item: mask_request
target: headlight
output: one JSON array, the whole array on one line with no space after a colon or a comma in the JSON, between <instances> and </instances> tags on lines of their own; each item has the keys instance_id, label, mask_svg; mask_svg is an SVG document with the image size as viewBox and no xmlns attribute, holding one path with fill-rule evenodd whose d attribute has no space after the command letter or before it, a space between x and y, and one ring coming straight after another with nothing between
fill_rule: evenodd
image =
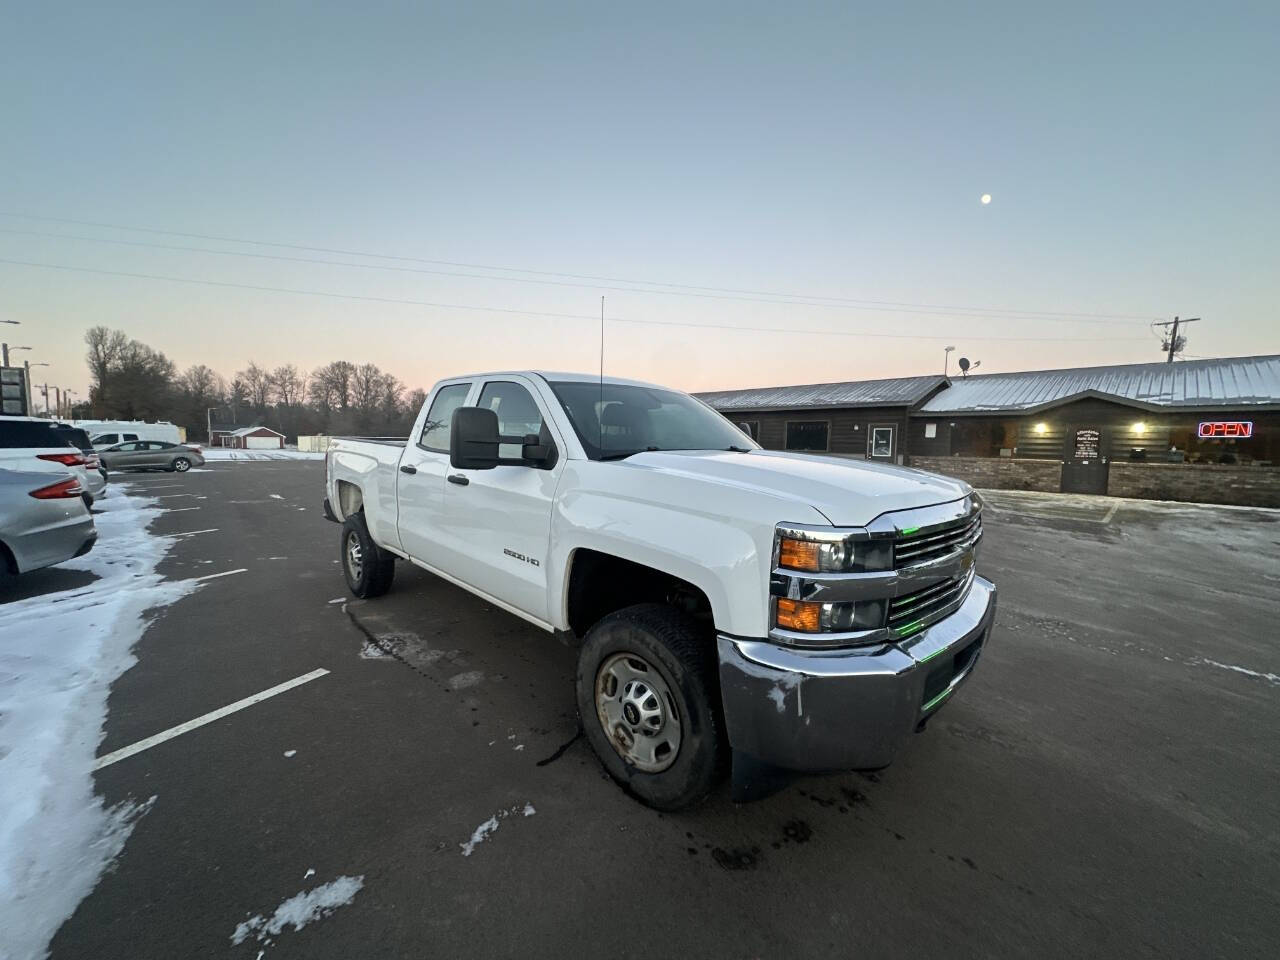
<instances>
[{"instance_id":1,"label":"headlight","mask_svg":"<svg viewBox=\"0 0 1280 960\"><path fill-rule=\"evenodd\" d=\"M828 573L884 571L892 569L892 543L888 540L858 539L852 536L835 539L804 539L783 535L779 538L778 567L803 572Z\"/></svg>"},{"instance_id":2,"label":"headlight","mask_svg":"<svg viewBox=\"0 0 1280 960\"><path fill-rule=\"evenodd\" d=\"M875 630L884 626L887 600L882 599L858 601L820 602L777 598L775 610L775 625L781 629L804 633L845 633L854 631Z\"/></svg>"}]
</instances>

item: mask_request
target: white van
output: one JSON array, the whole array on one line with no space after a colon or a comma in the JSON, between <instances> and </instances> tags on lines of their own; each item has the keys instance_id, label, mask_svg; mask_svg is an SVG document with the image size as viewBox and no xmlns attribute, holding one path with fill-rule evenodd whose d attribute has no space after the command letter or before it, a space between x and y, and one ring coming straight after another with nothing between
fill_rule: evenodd
<instances>
[{"instance_id":1,"label":"white van","mask_svg":"<svg viewBox=\"0 0 1280 960\"><path fill-rule=\"evenodd\" d=\"M174 443L183 443L185 439L180 428L169 422L121 421L92 421L78 420L74 424L89 433L93 447L98 450L122 442L140 440L150 440Z\"/></svg>"}]
</instances>

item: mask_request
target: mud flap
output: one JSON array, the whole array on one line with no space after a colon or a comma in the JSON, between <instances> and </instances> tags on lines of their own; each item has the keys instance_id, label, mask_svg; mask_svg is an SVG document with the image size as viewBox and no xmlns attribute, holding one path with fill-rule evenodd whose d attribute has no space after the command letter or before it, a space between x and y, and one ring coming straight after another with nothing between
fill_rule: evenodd
<instances>
[{"instance_id":1,"label":"mud flap","mask_svg":"<svg viewBox=\"0 0 1280 960\"><path fill-rule=\"evenodd\" d=\"M791 783L793 776L791 772L764 762L753 756L738 750L733 750L731 762L731 798L734 803L747 803L766 798L784 789Z\"/></svg>"}]
</instances>

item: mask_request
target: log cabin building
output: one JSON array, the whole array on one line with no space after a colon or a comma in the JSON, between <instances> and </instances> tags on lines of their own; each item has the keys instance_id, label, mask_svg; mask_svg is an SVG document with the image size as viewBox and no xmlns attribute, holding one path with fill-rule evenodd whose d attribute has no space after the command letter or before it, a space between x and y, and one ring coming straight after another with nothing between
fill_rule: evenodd
<instances>
[{"instance_id":1,"label":"log cabin building","mask_svg":"<svg viewBox=\"0 0 1280 960\"><path fill-rule=\"evenodd\" d=\"M964 478L979 487L1108 494L1144 498L1280 506L1280 356L1265 356L975 375L966 378L918 377L703 393L700 398L751 433L763 446L902 463Z\"/></svg>"}]
</instances>

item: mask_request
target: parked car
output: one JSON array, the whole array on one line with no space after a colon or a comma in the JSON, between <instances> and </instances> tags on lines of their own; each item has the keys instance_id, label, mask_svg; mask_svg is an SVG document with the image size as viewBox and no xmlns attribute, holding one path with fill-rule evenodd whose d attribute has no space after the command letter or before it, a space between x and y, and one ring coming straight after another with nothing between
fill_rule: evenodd
<instances>
[{"instance_id":1,"label":"parked car","mask_svg":"<svg viewBox=\"0 0 1280 960\"><path fill-rule=\"evenodd\" d=\"M0 469L0 566L11 575L18 575L84 555L93 547L97 537L93 519L83 499L84 491L79 478L65 471L58 475L42 472Z\"/></svg>"},{"instance_id":2,"label":"parked car","mask_svg":"<svg viewBox=\"0 0 1280 960\"><path fill-rule=\"evenodd\" d=\"M735 800L755 799L779 787L782 771L873 769L887 765L969 678L988 639L995 614L996 588L974 571L982 529L980 500L964 482L902 467L763 449L713 410L686 394L645 383L526 371L457 377L437 384L421 410L408 443L335 438L327 455L325 514L342 524L339 556L348 586L358 598L376 597L391 588L396 557L407 560L550 632L580 639L575 695L585 735L607 772L635 797L659 809L680 809L708 793L728 759Z\"/></svg>"},{"instance_id":3,"label":"parked car","mask_svg":"<svg viewBox=\"0 0 1280 960\"><path fill-rule=\"evenodd\" d=\"M136 440L146 440L179 443L184 442L185 437L177 426L168 422L124 421L78 421L75 425L86 430L92 438L93 445L98 448L108 447L119 443Z\"/></svg>"},{"instance_id":4,"label":"parked car","mask_svg":"<svg viewBox=\"0 0 1280 960\"><path fill-rule=\"evenodd\" d=\"M83 495L88 506L105 494L107 482L99 470L99 463L96 453L80 450L74 443L71 435L56 422L44 419L27 417L0 417L0 468L54 473L71 472L80 480Z\"/></svg>"},{"instance_id":5,"label":"parked car","mask_svg":"<svg viewBox=\"0 0 1280 960\"><path fill-rule=\"evenodd\" d=\"M57 422L53 424L56 432L64 436L83 453L88 461L87 467L91 470L96 470L105 485L108 481L107 469L102 465L96 451L86 430L63 423ZM98 495L94 494L97 500Z\"/></svg>"},{"instance_id":6,"label":"parked car","mask_svg":"<svg viewBox=\"0 0 1280 960\"><path fill-rule=\"evenodd\" d=\"M99 457L108 470L136 470L157 469L169 471L185 472L194 466L200 466L205 462L202 450L199 446L157 441L138 440L117 444L99 451Z\"/></svg>"}]
</instances>

